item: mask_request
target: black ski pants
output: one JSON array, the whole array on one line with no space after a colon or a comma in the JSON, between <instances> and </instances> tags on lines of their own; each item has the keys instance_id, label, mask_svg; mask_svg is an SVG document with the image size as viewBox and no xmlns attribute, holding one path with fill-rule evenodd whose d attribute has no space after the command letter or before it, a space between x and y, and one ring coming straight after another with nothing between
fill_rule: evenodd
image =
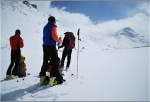
<instances>
[{"instance_id":1,"label":"black ski pants","mask_svg":"<svg viewBox=\"0 0 150 102\"><path fill-rule=\"evenodd\" d=\"M50 77L56 77L57 80L62 80L63 79L59 72L58 67L59 66L58 59L58 54L55 46L43 45L43 64L41 68L40 76L45 76L46 75L46 71L48 67L48 61L50 60L53 66L51 72L50 73Z\"/></svg>"},{"instance_id":2,"label":"black ski pants","mask_svg":"<svg viewBox=\"0 0 150 102\"><path fill-rule=\"evenodd\" d=\"M13 75L18 76L18 67L20 60L21 55L21 51L15 50L11 50L11 62L7 70L6 75ZM15 67L14 65L15 63Z\"/></svg>"},{"instance_id":3,"label":"black ski pants","mask_svg":"<svg viewBox=\"0 0 150 102\"><path fill-rule=\"evenodd\" d=\"M72 49L70 49L64 48L61 60L61 66L64 66L64 62L67 55L67 63L66 67L69 67L70 65L71 59Z\"/></svg>"}]
</instances>

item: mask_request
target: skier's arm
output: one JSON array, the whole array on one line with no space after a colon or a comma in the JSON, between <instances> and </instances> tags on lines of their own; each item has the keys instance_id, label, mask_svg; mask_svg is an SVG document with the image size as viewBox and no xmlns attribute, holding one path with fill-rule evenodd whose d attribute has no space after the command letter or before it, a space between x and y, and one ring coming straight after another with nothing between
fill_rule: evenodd
<instances>
[{"instance_id":1,"label":"skier's arm","mask_svg":"<svg viewBox=\"0 0 150 102\"><path fill-rule=\"evenodd\" d=\"M61 44L62 45L57 48L63 48L64 46L64 40L63 38L63 43Z\"/></svg>"},{"instance_id":2,"label":"skier's arm","mask_svg":"<svg viewBox=\"0 0 150 102\"><path fill-rule=\"evenodd\" d=\"M61 43L62 41L58 38L57 31L56 27L53 27L51 33L52 33L52 37L56 42Z\"/></svg>"},{"instance_id":3,"label":"skier's arm","mask_svg":"<svg viewBox=\"0 0 150 102\"><path fill-rule=\"evenodd\" d=\"M63 40L62 45L58 47L60 48L64 47L66 44L66 39L67 41L66 35Z\"/></svg>"},{"instance_id":4,"label":"skier's arm","mask_svg":"<svg viewBox=\"0 0 150 102\"><path fill-rule=\"evenodd\" d=\"M10 44L12 47L12 41L11 43L12 35L9 40L10 40Z\"/></svg>"},{"instance_id":5,"label":"skier's arm","mask_svg":"<svg viewBox=\"0 0 150 102\"><path fill-rule=\"evenodd\" d=\"M24 46L23 40L20 36L20 48L23 48Z\"/></svg>"}]
</instances>

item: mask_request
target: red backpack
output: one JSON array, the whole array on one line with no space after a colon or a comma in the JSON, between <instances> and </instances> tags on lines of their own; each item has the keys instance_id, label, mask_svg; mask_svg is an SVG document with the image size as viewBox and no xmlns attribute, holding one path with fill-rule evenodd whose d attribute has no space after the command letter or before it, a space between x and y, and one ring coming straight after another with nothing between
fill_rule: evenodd
<instances>
[{"instance_id":1,"label":"red backpack","mask_svg":"<svg viewBox=\"0 0 150 102\"><path fill-rule=\"evenodd\" d=\"M72 32L68 32L69 45L69 47L73 49L75 46L75 37L73 33Z\"/></svg>"}]
</instances>

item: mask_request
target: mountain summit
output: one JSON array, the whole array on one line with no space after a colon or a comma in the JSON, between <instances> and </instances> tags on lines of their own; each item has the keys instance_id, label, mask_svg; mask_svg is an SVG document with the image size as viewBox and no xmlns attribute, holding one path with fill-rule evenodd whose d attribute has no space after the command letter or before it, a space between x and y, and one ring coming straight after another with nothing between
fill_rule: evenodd
<instances>
[{"instance_id":1,"label":"mountain summit","mask_svg":"<svg viewBox=\"0 0 150 102\"><path fill-rule=\"evenodd\" d=\"M125 36L133 38L138 36L139 34L134 31L134 30L129 27L126 27L116 32L115 35L125 35Z\"/></svg>"}]
</instances>

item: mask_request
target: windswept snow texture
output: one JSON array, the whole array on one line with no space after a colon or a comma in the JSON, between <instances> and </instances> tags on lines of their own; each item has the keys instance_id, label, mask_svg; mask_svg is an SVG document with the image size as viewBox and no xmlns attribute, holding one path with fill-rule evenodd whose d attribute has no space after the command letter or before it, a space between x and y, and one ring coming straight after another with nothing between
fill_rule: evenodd
<instances>
[{"instance_id":1,"label":"windswept snow texture","mask_svg":"<svg viewBox=\"0 0 150 102\"><path fill-rule=\"evenodd\" d=\"M2 1L1 4L1 69L0 67L1 73L0 79L3 80L6 76L6 72L8 67L10 63L10 52L9 37L13 35L16 29L21 29L21 36L24 41L24 47L21 51L26 58L25 62L27 66L27 73L31 74L26 76L28 77L16 79L8 81L1 81L0 83L1 87L0 91L1 97L1 101L149 101L149 56L149 42L145 38L129 27L123 28L110 35L103 36L99 35L94 36L84 35L81 28L81 37L79 54L79 58L78 77L77 74L77 54L78 42L76 39L76 50L74 49L72 53L72 58L70 67L68 72L64 72L66 81L61 85L53 86L55 87L44 86L38 87L39 80L38 75L40 71L42 64L43 59L42 42L42 30L44 26L47 22L48 14L44 14L31 6L23 4L22 1ZM63 28L59 22L57 22L59 31L58 35L64 37L63 32L64 34ZM60 59L62 55L62 48L58 52ZM77 39L77 31L73 31Z\"/></svg>"}]
</instances>

